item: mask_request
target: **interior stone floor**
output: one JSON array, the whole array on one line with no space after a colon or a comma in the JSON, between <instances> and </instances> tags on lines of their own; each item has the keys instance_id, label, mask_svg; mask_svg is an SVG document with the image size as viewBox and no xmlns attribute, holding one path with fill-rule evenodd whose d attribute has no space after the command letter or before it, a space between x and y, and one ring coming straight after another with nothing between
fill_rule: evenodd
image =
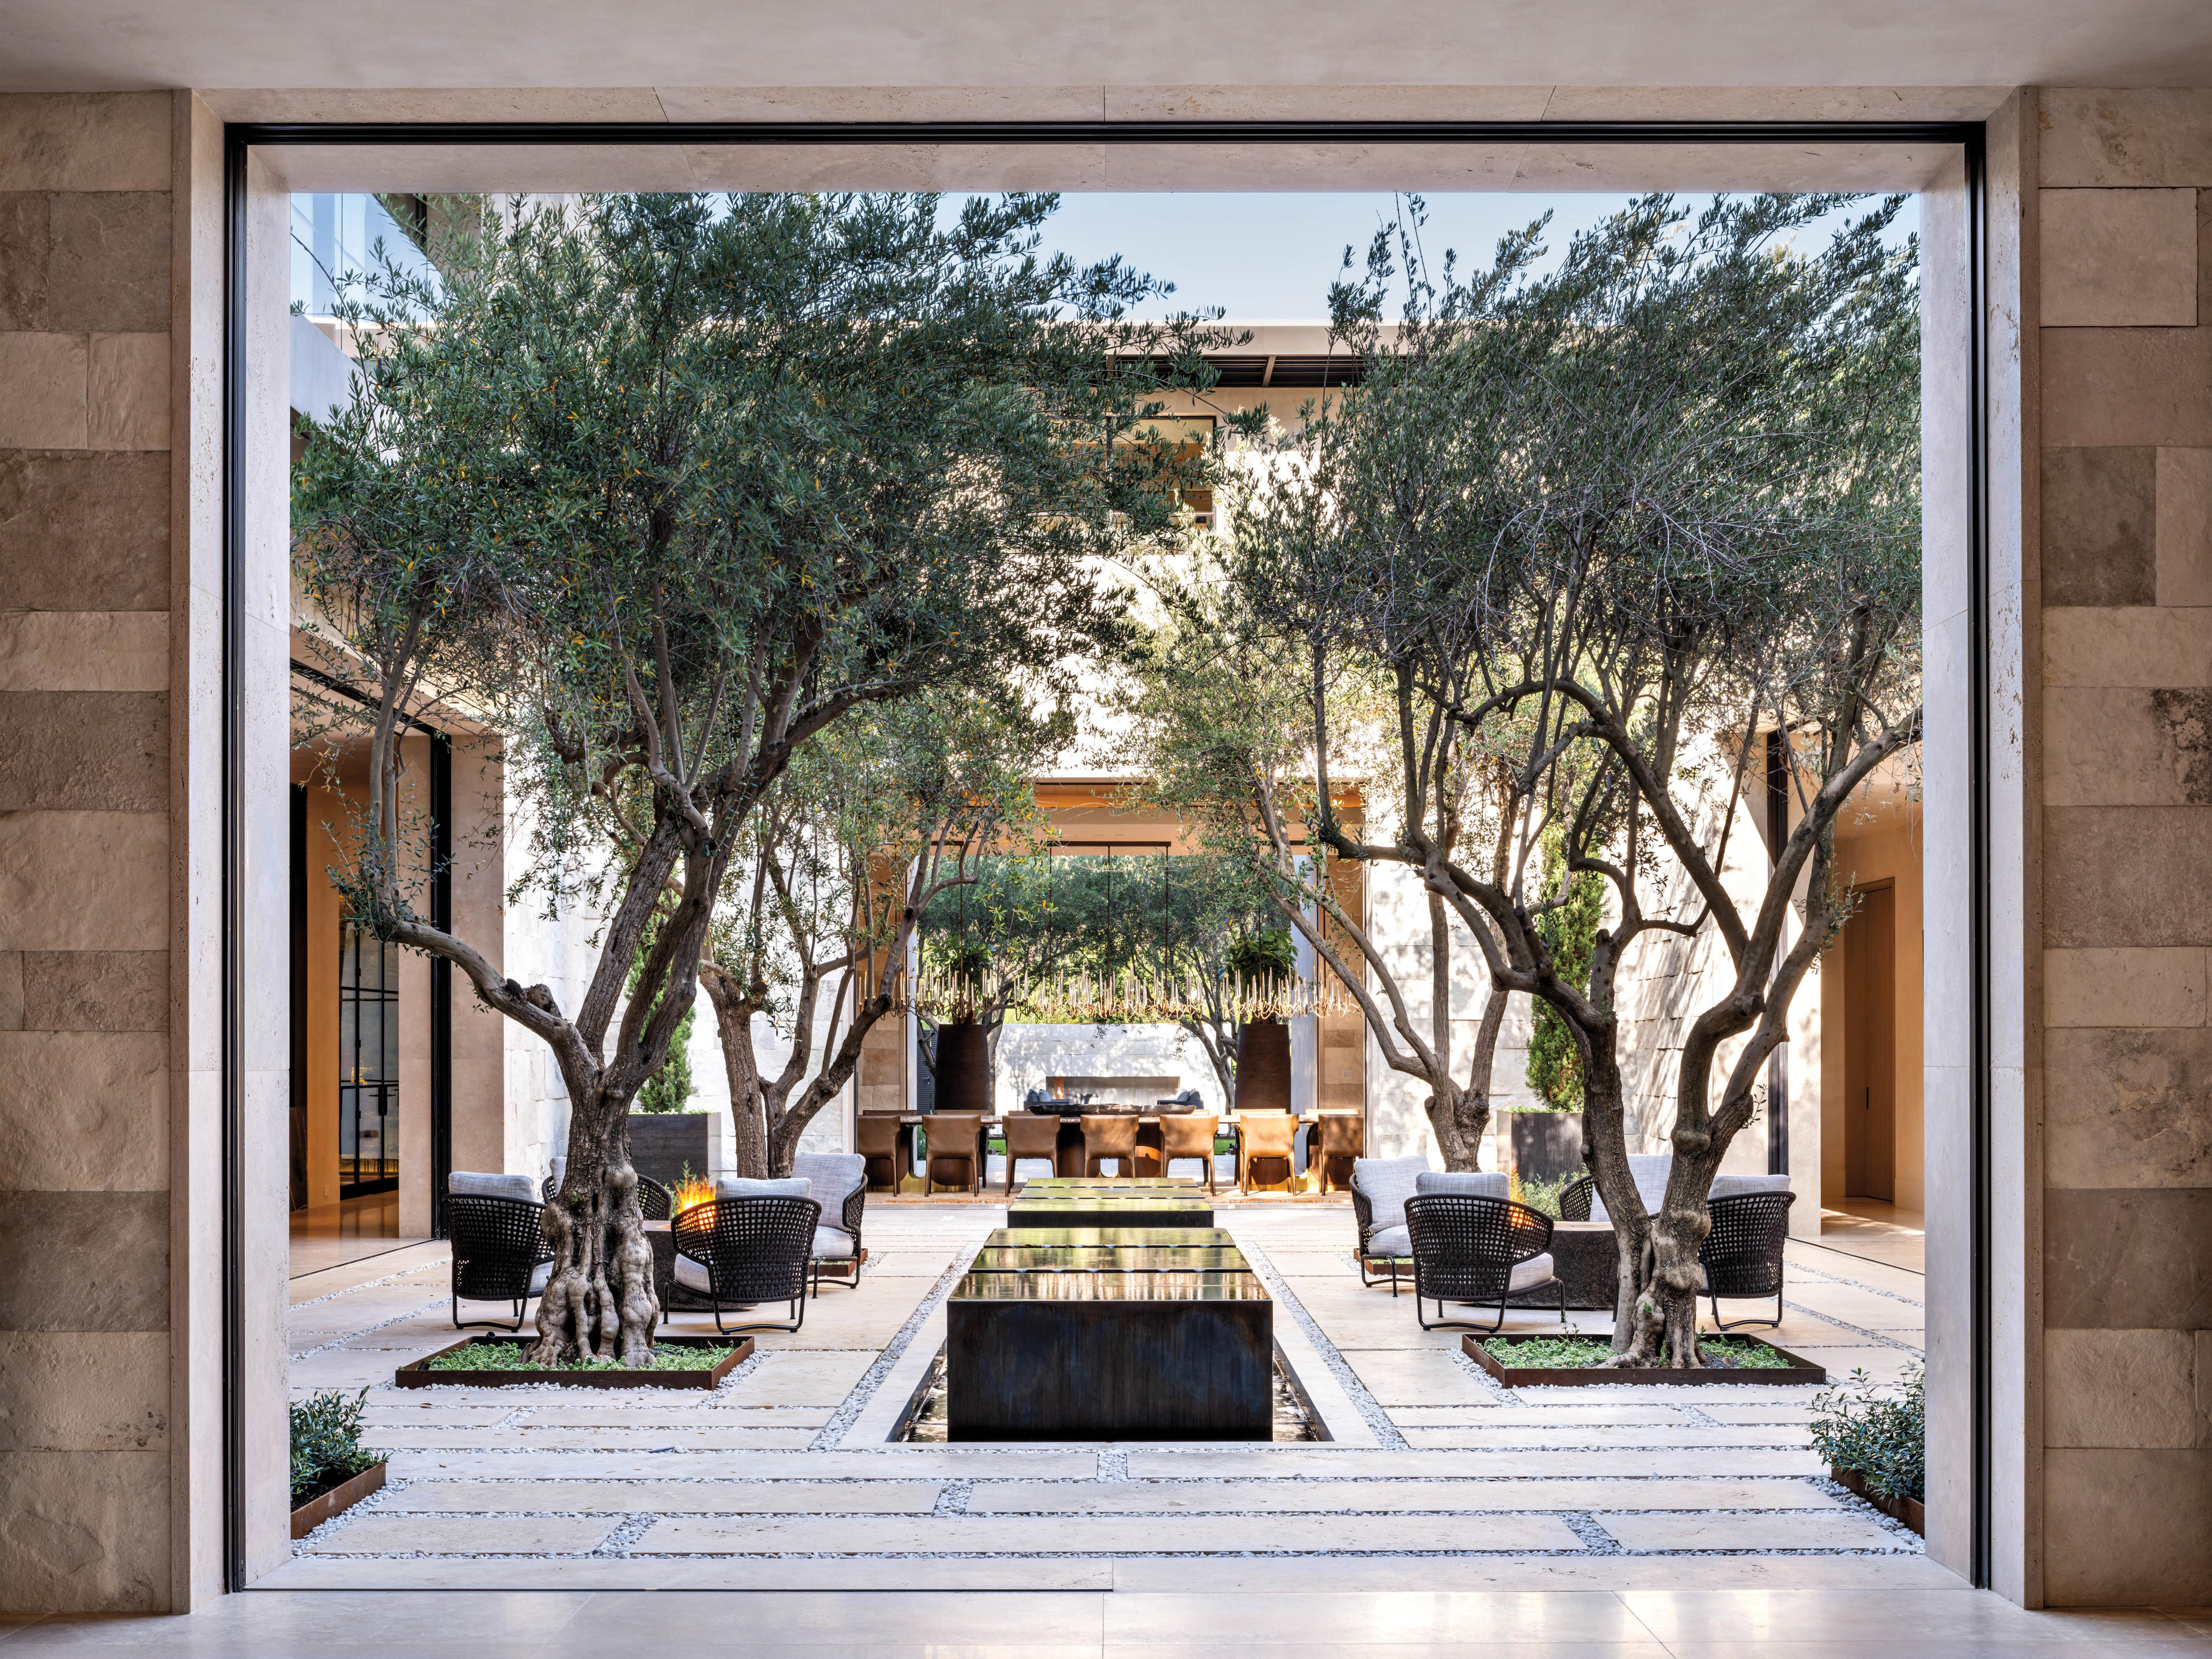
<instances>
[{"instance_id":1,"label":"interior stone floor","mask_svg":"<svg viewBox=\"0 0 2212 1659\"><path fill-rule=\"evenodd\" d=\"M1276 1293L1278 1340L1328 1431L1326 1444L931 1446L886 1443L943 1337L942 1294L1003 1211L984 1204L875 1206L865 1228L871 1259L858 1289L826 1287L797 1334L762 1336L758 1354L710 1395L391 1386L394 1366L451 1341L444 1247L420 1244L295 1279L291 1317L294 1391L369 1386L371 1439L394 1454L386 1492L306 1539L268 1584L303 1589L1093 1589L1130 1582L1194 1587L1228 1573L1249 1584L1479 1589L1674 1584L1905 1589L1955 1583L1923 1557L1917 1538L1826 1481L1805 1436L1811 1389L1755 1385L1504 1389L1464 1358L1457 1333L1420 1331L1410 1297L1358 1282L1347 1202L1225 1203L1219 1213ZM1781 1344L1845 1373L1893 1379L1920 1352L1918 1276L1816 1247L1794 1248ZM1556 1328L1556 1315L1516 1311L1511 1329ZM1607 1316L1577 1315L1578 1328L1604 1329Z\"/></svg>"}]
</instances>

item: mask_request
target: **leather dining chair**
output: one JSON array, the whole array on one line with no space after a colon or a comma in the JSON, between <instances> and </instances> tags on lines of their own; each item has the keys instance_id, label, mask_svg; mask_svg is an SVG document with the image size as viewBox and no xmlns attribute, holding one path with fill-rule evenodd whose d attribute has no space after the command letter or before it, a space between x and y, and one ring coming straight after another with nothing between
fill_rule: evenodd
<instances>
[{"instance_id":1,"label":"leather dining chair","mask_svg":"<svg viewBox=\"0 0 2212 1659\"><path fill-rule=\"evenodd\" d=\"M899 1118L896 1113L864 1111L856 1115L856 1151L866 1158L866 1182L869 1188L896 1192L899 1185L898 1156Z\"/></svg>"},{"instance_id":2,"label":"leather dining chair","mask_svg":"<svg viewBox=\"0 0 2212 1659\"><path fill-rule=\"evenodd\" d=\"M921 1127L927 1138L927 1163L925 1187L926 1194L939 1186L962 1186L972 1193L980 1191L983 1169L983 1115L980 1113L939 1113L930 1115Z\"/></svg>"},{"instance_id":3,"label":"leather dining chair","mask_svg":"<svg viewBox=\"0 0 2212 1659\"><path fill-rule=\"evenodd\" d=\"M1006 1149L1006 1191L1011 1194L1016 1184L1016 1167L1019 1162L1042 1160L1048 1164L1047 1175L1057 1175L1057 1145L1060 1120L1052 1114L1007 1113L1002 1124Z\"/></svg>"},{"instance_id":4,"label":"leather dining chair","mask_svg":"<svg viewBox=\"0 0 2212 1659\"><path fill-rule=\"evenodd\" d=\"M1253 1167L1255 1163L1281 1164L1281 1176L1261 1182L1272 1186L1278 1178L1285 1191L1292 1189L1295 1174L1294 1142L1298 1123L1297 1117L1289 1112L1249 1111L1238 1113L1238 1173L1240 1190L1250 1192L1255 1182Z\"/></svg>"},{"instance_id":5,"label":"leather dining chair","mask_svg":"<svg viewBox=\"0 0 2212 1659\"><path fill-rule=\"evenodd\" d=\"M1087 1114L1081 1115L1086 1176L1103 1175L1102 1160L1110 1158L1117 1162L1119 1178L1133 1179L1135 1173L1139 1117L1133 1113L1121 1114Z\"/></svg>"},{"instance_id":6,"label":"leather dining chair","mask_svg":"<svg viewBox=\"0 0 2212 1659\"><path fill-rule=\"evenodd\" d=\"M1327 1193L1333 1179L1346 1190L1350 1188L1352 1162L1364 1156L1363 1116L1349 1113L1328 1113L1319 1117L1314 1134L1314 1148L1319 1192Z\"/></svg>"},{"instance_id":7,"label":"leather dining chair","mask_svg":"<svg viewBox=\"0 0 2212 1659\"><path fill-rule=\"evenodd\" d=\"M1202 1164L1205 1183L1210 1194L1217 1189L1214 1148L1219 1119L1215 1115L1176 1114L1162 1115L1160 1123L1162 1136L1162 1175L1172 1175L1172 1164L1177 1160L1199 1159Z\"/></svg>"}]
</instances>

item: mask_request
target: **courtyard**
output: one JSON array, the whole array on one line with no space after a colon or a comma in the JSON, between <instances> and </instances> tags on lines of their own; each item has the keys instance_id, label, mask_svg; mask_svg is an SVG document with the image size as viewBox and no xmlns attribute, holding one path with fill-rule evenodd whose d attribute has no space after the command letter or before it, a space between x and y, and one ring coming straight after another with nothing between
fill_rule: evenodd
<instances>
[{"instance_id":1,"label":"courtyard","mask_svg":"<svg viewBox=\"0 0 2212 1659\"><path fill-rule=\"evenodd\" d=\"M295 1393L368 1388L366 1442L392 1453L385 1491L303 1539L264 1585L300 1589L1155 1590L1910 1589L1956 1585L1907 1530L1831 1483L1807 1438L1812 1388L1721 1385L1504 1389L1462 1356L1458 1332L1420 1330L1409 1297L1359 1282L1351 1206L1342 1200L1224 1200L1217 1212L1274 1298L1276 1340L1325 1439L1276 1444L918 1444L891 1440L944 1340L944 1295L1006 1209L990 1202L871 1201L859 1287L827 1286L808 1305L802 1330L760 1335L757 1353L708 1395L553 1387L395 1389L394 1367L452 1343L447 1245L423 1242L327 1267L308 1255L290 1285L290 1383ZM1791 1240L1780 1343L1843 1379L1856 1369L1892 1381L1922 1352L1923 1297L1916 1216L1831 1213L1822 1241ZM1556 1312L1514 1310L1509 1331L1556 1330ZM712 1332L707 1315L675 1315L668 1329ZM1580 1313L1577 1329L1608 1330L1610 1314Z\"/></svg>"}]
</instances>

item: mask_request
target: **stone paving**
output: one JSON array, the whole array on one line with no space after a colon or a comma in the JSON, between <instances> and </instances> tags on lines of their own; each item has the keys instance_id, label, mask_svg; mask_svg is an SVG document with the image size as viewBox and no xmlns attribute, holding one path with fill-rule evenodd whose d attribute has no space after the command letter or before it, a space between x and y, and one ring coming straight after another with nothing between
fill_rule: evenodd
<instances>
[{"instance_id":1,"label":"stone paving","mask_svg":"<svg viewBox=\"0 0 2212 1659\"><path fill-rule=\"evenodd\" d=\"M1120 1443L1008 1447L890 1444L886 1437L941 1340L943 1291L1004 1211L977 1204L872 1207L861 1285L824 1289L799 1334L762 1336L757 1354L710 1394L537 1389L396 1390L392 1368L451 1341L444 1247L422 1244L295 1279L291 1331L293 1389L369 1387L369 1440L393 1453L386 1491L313 1534L264 1584L290 1588L842 1589L1315 1589L1917 1588L1956 1583L1921 1554L1919 1540L1823 1479L1804 1430L1812 1389L1747 1385L1505 1389L1461 1354L1458 1333L1419 1331L1410 1297L1358 1283L1348 1205L1249 1203L1217 1212L1278 1297L1277 1337L1330 1434L1328 1443L1224 1447ZM1794 1243L1781 1344L1828 1367L1893 1379L1921 1348L1920 1276L1905 1267ZM1509 1329L1556 1329L1557 1315L1516 1311ZM1603 1329L1605 1316L1577 1315L1578 1328Z\"/></svg>"}]
</instances>

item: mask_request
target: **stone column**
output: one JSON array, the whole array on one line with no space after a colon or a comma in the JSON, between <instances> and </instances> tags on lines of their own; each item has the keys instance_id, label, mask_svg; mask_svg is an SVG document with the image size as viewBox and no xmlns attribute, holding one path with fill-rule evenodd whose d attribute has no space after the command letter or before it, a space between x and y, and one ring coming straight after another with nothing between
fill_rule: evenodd
<instances>
[{"instance_id":1,"label":"stone column","mask_svg":"<svg viewBox=\"0 0 2212 1659\"><path fill-rule=\"evenodd\" d=\"M172 99L151 94L0 97L0 1605L11 1609L154 1611L172 1606L171 1213L171 509Z\"/></svg>"},{"instance_id":2,"label":"stone column","mask_svg":"<svg viewBox=\"0 0 2212 1659\"><path fill-rule=\"evenodd\" d=\"M2212 1600L2212 1030L2207 1011L2208 948L2212 948L2212 92L2044 92L2039 119L2043 918L2042 1330L2043 1589L2051 1605Z\"/></svg>"}]
</instances>

